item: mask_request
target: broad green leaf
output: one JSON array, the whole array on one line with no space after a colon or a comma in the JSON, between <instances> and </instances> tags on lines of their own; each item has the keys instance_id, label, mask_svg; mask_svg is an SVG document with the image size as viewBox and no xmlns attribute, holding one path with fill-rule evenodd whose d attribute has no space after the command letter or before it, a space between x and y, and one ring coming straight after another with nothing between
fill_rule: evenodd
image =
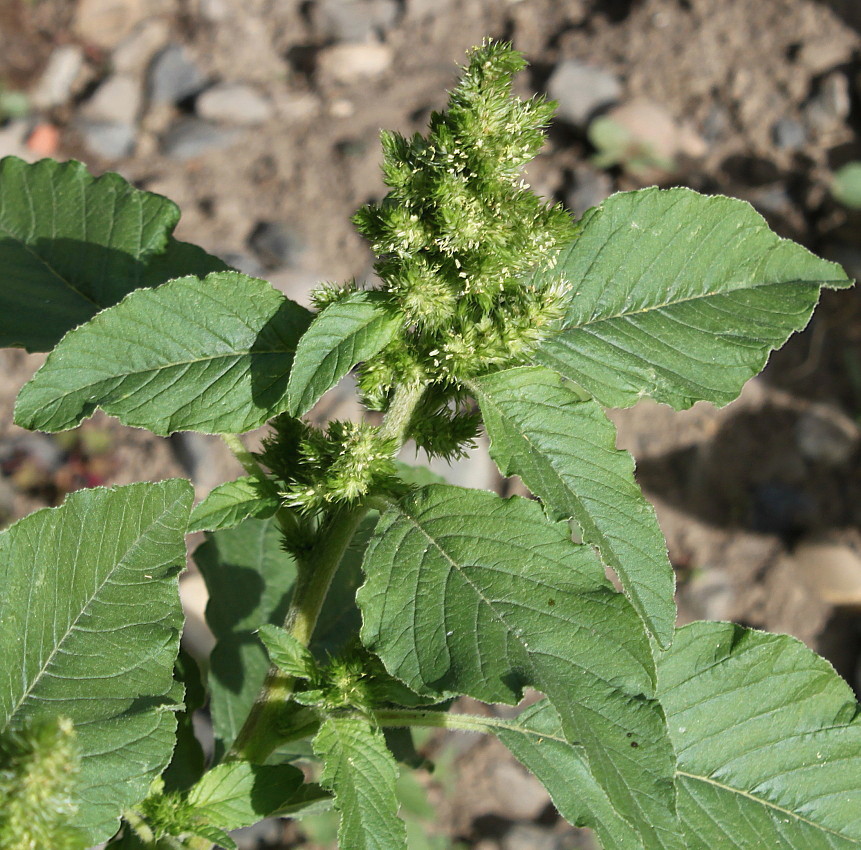
<instances>
[{"instance_id":1,"label":"broad green leaf","mask_svg":"<svg viewBox=\"0 0 861 850\"><path fill-rule=\"evenodd\" d=\"M182 620L176 575L185 563L184 535L193 494L188 481L173 480L152 484L136 484L121 488L84 490L71 494L61 507L37 511L0 534L0 730L26 720L66 716L74 723L82 760L76 795L79 809L76 823L94 844L106 840L116 831L121 810L145 797L150 782L164 769L171 757L182 690L172 682Z\"/></svg>"},{"instance_id":2,"label":"broad green leaf","mask_svg":"<svg viewBox=\"0 0 861 850\"><path fill-rule=\"evenodd\" d=\"M361 291L348 294L338 301L327 306L314 320L300 341L296 351L295 364L288 385L289 412L296 417L311 409L324 393L333 387L357 364L374 356L389 344L397 335L402 321L398 314L388 307L385 294L377 291Z\"/></svg>"},{"instance_id":3,"label":"broad green leaf","mask_svg":"<svg viewBox=\"0 0 861 850\"><path fill-rule=\"evenodd\" d=\"M398 766L387 748L383 734L363 718L330 716L324 720L313 742L314 751L323 761L323 770L320 781L322 786L333 791L335 796L335 808L340 812L339 847L355 850L395 850L406 847L406 833L403 821L399 819L395 787L398 776Z\"/></svg>"},{"instance_id":4,"label":"broad green leaf","mask_svg":"<svg viewBox=\"0 0 861 850\"><path fill-rule=\"evenodd\" d=\"M188 801L205 821L221 829L232 830L251 825L265 818L295 810L296 801L304 802L307 795L303 772L290 765L257 765L246 762L233 762L218 765L207 772L188 794ZM317 787L318 795L327 796Z\"/></svg>"},{"instance_id":5,"label":"broad green leaf","mask_svg":"<svg viewBox=\"0 0 861 850\"><path fill-rule=\"evenodd\" d=\"M670 651L658 655L659 690L678 757L677 785L679 814L690 850L761 850L838 850L861 847L861 713L850 688L825 661L790 636L768 634L726 623L695 622L679 630Z\"/></svg>"},{"instance_id":6,"label":"broad green leaf","mask_svg":"<svg viewBox=\"0 0 861 850\"><path fill-rule=\"evenodd\" d=\"M164 784L164 792L185 791L193 785L205 771L206 758L202 747L195 733L193 721L193 713L204 706L206 694L201 677L201 672L194 658L185 649L180 649L174 672L175 679L183 684L185 694L184 707L177 715L177 739L171 760L161 777Z\"/></svg>"},{"instance_id":7,"label":"broad green leaf","mask_svg":"<svg viewBox=\"0 0 861 850\"><path fill-rule=\"evenodd\" d=\"M311 678L316 667L313 657L308 649L299 641L283 628L267 624L260 627L259 636L264 645L273 664L277 666L286 675L299 678Z\"/></svg>"},{"instance_id":8,"label":"broad green leaf","mask_svg":"<svg viewBox=\"0 0 861 850\"><path fill-rule=\"evenodd\" d=\"M559 813L573 825L593 828L596 832L604 850L649 850L630 823L620 816L592 774L583 748L566 741L559 715L546 698L526 709L513 721L495 730L499 739L544 785Z\"/></svg>"},{"instance_id":9,"label":"broad green leaf","mask_svg":"<svg viewBox=\"0 0 861 850\"><path fill-rule=\"evenodd\" d=\"M204 578L209 594L206 615L207 622L217 641L210 657L209 674L210 707L216 741L215 762L219 760L234 741L262 685L270 665L266 652L256 633L264 623L282 624L288 608L290 595L296 572L294 560L281 548L281 535L276 522L272 518L264 520L248 519L235 528L222 530L207 535L207 540L195 550L194 559Z\"/></svg>"},{"instance_id":10,"label":"broad green leaf","mask_svg":"<svg viewBox=\"0 0 861 850\"><path fill-rule=\"evenodd\" d=\"M135 189L118 174L109 173L95 179L81 163L44 160L32 165L10 156L0 162L0 346L21 346L30 351L49 351L68 330L85 322L102 309L117 303L130 291L142 287L159 285L170 278L192 273L201 276L227 267L200 249L174 240L170 235L180 218L178 207L164 197Z\"/></svg>"},{"instance_id":11,"label":"broad green leaf","mask_svg":"<svg viewBox=\"0 0 861 850\"><path fill-rule=\"evenodd\" d=\"M490 440L490 452L504 475L519 475L527 487L557 516L576 519L584 542L596 546L604 562L616 572L630 601L657 640L665 647L672 639L675 621L674 578L664 540L653 510L634 479L634 462L628 453L615 448L615 428L597 403L585 399L555 373L542 367L526 367L502 371L471 382L479 400L484 421Z\"/></svg>"},{"instance_id":12,"label":"broad green leaf","mask_svg":"<svg viewBox=\"0 0 861 850\"><path fill-rule=\"evenodd\" d=\"M238 433L257 427L286 407L286 385L297 340L307 325L309 312L280 294L268 283L235 272L213 273L203 280L192 277L181 278L154 289L139 290L66 335L20 394L15 409L16 422L31 430L61 431L75 426L98 407L128 425L142 427L162 436L182 429L212 433Z\"/></svg>"},{"instance_id":13,"label":"broad green leaf","mask_svg":"<svg viewBox=\"0 0 861 850\"><path fill-rule=\"evenodd\" d=\"M364 621L362 636L367 646L379 655L390 672L417 692L455 691L489 702L517 702L526 684L545 692L561 716L567 739L582 743L592 772L619 813L636 824L649 848L679 847L673 808L673 755L660 706L654 698L654 668L642 623L625 597L613 589L591 547L572 543L567 524L549 522L538 504L517 498L504 500L488 492L432 484L383 514L366 553L364 564L367 581L358 594Z\"/></svg>"},{"instance_id":14,"label":"broad green leaf","mask_svg":"<svg viewBox=\"0 0 861 850\"><path fill-rule=\"evenodd\" d=\"M533 356L533 361L546 365L582 386L604 405L627 407L645 395L681 410L704 398L722 406L736 397L745 381L762 370L770 352L808 323L822 287L841 288L851 284L840 266L817 258L802 247L772 233L763 218L746 202L719 196L704 196L683 187L665 190L653 188L613 196L584 216L578 238L562 254L554 273L562 272L574 289L560 333L547 339Z\"/></svg>"},{"instance_id":15,"label":"broad green leaf","mask_svg":"<svg viewBox=\"0 0 861 850\"><path fill-rule=\"evenodd\" d=\"M198 504L193 508L190 518L188 532L211 531L234 527L247 518L265 519L273 515L280 505L274 493L266 492L259 481L249 475L217 486Z\"/></svg>"}]
</instances>

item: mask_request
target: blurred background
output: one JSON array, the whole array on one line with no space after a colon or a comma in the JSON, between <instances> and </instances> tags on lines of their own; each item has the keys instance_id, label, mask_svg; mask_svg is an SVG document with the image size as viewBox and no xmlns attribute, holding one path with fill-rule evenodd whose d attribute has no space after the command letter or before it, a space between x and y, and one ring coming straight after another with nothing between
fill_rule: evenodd
<instances>
[{"instance_id":1,"label":"blurred background","mask_svg":"<svg viewBox=\"0 0 861 850\"><path fill-rule=\"evenodd\" d=\"M532 64L516 83L520 94L547 93L559 102L558 120L527 178L540 194L563 201L576 216L613 192L648 185L684 185L745 198L781 233L861 274L861 2L855 0L168 0L0 0L0 156L77 158L97 173L115 169L139 187L169 196L184 210L176 236L199 244L248 274L264 277L300 303L317 281L370 278L372 258L348 219L360 204L383 197L378 130L422 131L431 110L442 108L466 50L487 36L511 40ZM649 402L615 414L622 446L636 455L640 483L655 504L678 576L680 619L724 619L795 635L826 656L858 690L861 598L861 430L861 294L827 293L810 327L787 345L735 403L721 410L702 403L681 415ZM81 487L190 474L200 494L241 472L217 438L185 434L162 440L98 416L74 431L55 436L27 433L10 425L13 397L42 358L9 351L0 353L0 520L4 525ZM401 798L416 849L557 850L594 847L588 834L559 822L542 788L490 741L454 734L420 742L437 769L403 780ZM336 823L329 816L298 824L267 823L241 834L242 848L331 847ZM437 470L462 485L517 492L518 483L501 480L481 450L455 467ZM190 650L204 657L212 641L202 624L203 582L191 571L182 583L190 620ZM356 415L349 384L326 396L319 415Z\"/></svg>"}]
</instances>

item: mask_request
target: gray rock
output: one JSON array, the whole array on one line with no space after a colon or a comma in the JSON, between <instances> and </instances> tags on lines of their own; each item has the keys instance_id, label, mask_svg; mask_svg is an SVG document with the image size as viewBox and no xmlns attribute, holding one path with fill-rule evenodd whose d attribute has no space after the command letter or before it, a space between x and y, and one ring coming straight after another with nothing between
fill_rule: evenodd
<instances>
[{"instance_id":1,"label":"gray rock","mask_svg":"<svg viewBox=\"0 0 861 850\"><path fill-rule=\"evenodd\" d=\"M91 152L104 159L120 159L130 155L134 151L136 134L134 127L128 124L110 121L94 120L83 118L76 123L76 128L81 135L85 145Z\"/></svg>"},{"instance_id":2,"label":"gray rock","mask_svg":"<svg viewBox=\"0 0 861 850\"><path fill-rule=\"evenodd\" d=\"M200 117L212 121L243 126L252 126L264 123L272 116L272 107L269 101L251 86L237 83L221 83L206 90L197 98L196 111Z\"/></svg>"},{"instance_id":3,"label":"gray rock","mask_svg":"<svg viewBox=\"0 0 861 850\"><path fill-rule=\"evenodd\" d=\"M346 43L331 46L321 51L318 56L318 69L319 77L328 82L350 84L379 76L390 67L393 57L392 50L388 45L371 43L359 44Z\"/></svg>"},{"instance_id":4,"label":"gray rock","mask_svg":"<svg viewBox=\"0 0 861 850\"><path fill-rule=\"evenodd\" d=\"M78 45L64 45L54 50L39 81L31 95L32 102L37 108L47 109L61 105L68 101L72 94L74 85L84 66L84 56L83 51Z\"/></svg>"},{"instance_id":5,"label":"gray rock","mask_svg":"<svg viewBox=\"0 0 861 850\"><path fill-rule=\"evenodd\" d=\"M312 22L319 35L324 39L336 42L365 42L383 33L397 21L399 6L396 0L319 0L312 7Z\"/></svg>"},{"instance_id":6,"label":"gray rock","mask_svg":"<svg viewBox=\"0 0 861 850\"><path fill-rule=\"evenodd\" d=\"M82 113L86 118L96 121L106 121L133 126L137 121L141 109L142 93L139 81L131 76L117 75L108 78L102 83L82 109Z\"/></svg>"},{"instance_id":7,"label":"gray rock","mask_svg":"<svg viewBox=\"0 0 861 850\"><path fill-rule=\"evenodd\" d=\"M501 850L561 850L558 837L546 828L531 824L515 824L503 837L501 841Z\"/></svg>"},{"instance_id":8,"label":"gray rock","mask_svg":"<svg viewBox=\"0 0 861 850\"><path fill-rule=\"evenodd\" d=\"M156 55L150 65L147 76L147 85L149 100L153 104L177 103L199 93L205 86L207 81L205 76L197 67L184 46L175 43L167 46Z\"/></svg>"},{"instance_id":9,"label":"gray rock","mask_svg":"<svg viewBox=\"0 0 861 850\"><path fill-rule=\"evenodd\" d=\"M574 169L573 178L573 186L566 192L565 199L567 208L576 215L580 216L587 210L599 204L613 192L613 180L606 172L600 171L588 166L578 166Z\"/></svg>"},{"instance_id":10,"label":"gray rock","mask_svg":"<svg viewBox=\"0 0 861 850\"><path fill-rule=\"evenodd\" d=\"M597 110L612 105L618 101L622 93L622 85L614 74L603 69L573 60L564 60L557 65L547 84L547 91L550 97L558 102L558 119L584 130L589 120Z\"/></svg>"},{"instance_id":11,"label":"gray rock","mask_svg":"<svg viewBox=\"0 0 861 850\"><path fill-rule=\"evenodd\" d=\"M297 266L306 249L304 241L300 235L295 230L280 222L260 222L255 227L248 240L248 245L254 252L265 268L272 269L287 266Z\"/></svg>"},{"instance_id":12,"label":"gray rock","mask_svg":"<svg viewBox=\"0 0 861 850\"><path fill-rule=\"evenodd\" d=\"M703 138L707 144L712 144L725 136L730 127L730 118L727 110L715 103L711 108L702 125L701 132Z\"/></svg>"},{"instance_id":13,"label":"gray rock","mask_svg":"<svg viewBox=\"0 0 861 850\"><path fill-rule=\"evenodd\" d=\"M772 128L772 137L775 145L778 149L794 151L803 148L807 140L807 133L805 127L801 122L789 117L784 117L775 122Z\"/></svg>"},{"instance_id":14,"label":"gray rock","mask_svg":"<svg viewBox=\"0 0 861 850\"><path fill-rule=\"evenodd\" d=\"M842 466L850 459L857 449L861 435L858 427L853 420L839 411L827 405L815 405L801 415L796 424L795 433L796 445L803 456L815 463L836 467Z\"/></svg>"},{"instance_id":15,"label":"gray rock","mask_svg":"<svg viewBox=\"0 0 861 850\"><path fill-rule=\"evenodd\" d=\"M235 141L237 134L236 130L228 130L194 117L182 119L171 126L163 136L161 142L162 149L165 154L179 160L189 160L209 152L226 148Z\"/></svg>"},{"instance_id":16,"label":"gray rock","mask_svg":"<svg viewBox=\"0 0 861 850\"><path fill-rule=\"evenodd\" d=\"M10 122L4 126L0 127L0 159L9 156L15 156L32 162L33 156L26 147L26 140L31 128L30 121L19 119Z\"/></svg>"},{"instance_id":17,"label":"gray rock","mask_svg":"<svg viewBox=\"0 0 861 850\"><path fill-rule=\"evenodd\" d=\"M835 72L822 79L815 93L807 102L804 112L805 118L810 127L821 132L827 132L846 121L851 109L851 101L848 78L841 72Z\"/></svg>"},{"instance_id":18,"label":"gray rock","mask_svg":"<svg viewBox=\"0 0 861 850\"><path fill-rule=\"evenodd\" d=\"M151 18L141 22L125 39L117 45L111 56L111 64L115 73L136 76L142 76L156 52L165 46L170 41L170 29L168 21L162 18Z\"/></svg>"},{"instance_id":19,"label":"gray rock","mask_svg":"<svg viewBox=\"0 0 861 850\"><path fill-rule=\"evenodd\" d=\"M265 270L261 263L252 256L244 253L236 252L228 252L220 255L222 260L233 268L247 275L260 278L265 276Z\"/></svg>"}]
</instances>

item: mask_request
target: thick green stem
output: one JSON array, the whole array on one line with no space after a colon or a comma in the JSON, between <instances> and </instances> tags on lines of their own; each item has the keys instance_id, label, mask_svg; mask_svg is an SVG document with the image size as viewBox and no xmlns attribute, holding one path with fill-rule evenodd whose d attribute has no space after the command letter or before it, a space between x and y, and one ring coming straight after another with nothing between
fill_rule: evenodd
<instances>
[{"instance_id":1,"label":"thick green stem","mask_svg":"<svg viewBox=\"0 0 861 850\"><path fill-rule=\"evenodd\" d=\"M495 717L487 717L465 714L456 714L443 711L388 709L382 709L374 711L374 716L378 724L382 727L400 728L417 726L494 734L499 729L520 729L515 722Z\"/></svg>"},{"instance_id":2,"label":"thick green stem","mask_svg":"<svg viewBox=\"0 0 861 850\"><path fill-rule=\"evenodd\" d=\"M310 551L297 560L297 580L284 626L294 638L305 646L309 644L334 576L356 530L370 508L367 504L361 503L352 507L336 509L322 524L317 535L317 541ZM263 762L283 739L283 731L286 721L287 706L295 684L293 677L286 675L273 666L269 671L263 687L225 760L243 759L254 762ZM413 413L425 389L422 383L410 383L398 386L381 428L381 435L396 442L399 448L405 439ZM240 451L244 449L238 438L230 437L239 443ZM232 449L242 463L239 451Z\"/></svg>"}]
</instances>

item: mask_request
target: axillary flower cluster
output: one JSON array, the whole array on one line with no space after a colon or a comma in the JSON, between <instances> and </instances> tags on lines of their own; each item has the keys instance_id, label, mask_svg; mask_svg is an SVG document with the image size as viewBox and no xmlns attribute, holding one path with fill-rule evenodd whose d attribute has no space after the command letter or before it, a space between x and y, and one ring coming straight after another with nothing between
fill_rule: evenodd
<instances>
[{"instance_id":1,"label":"axillary flower cluster","mask_svg":"<svg viewBox=\"0 0 861 850\"><path fill-rule=\"evenodd\" d=\"M406 383L425 387L407 435L432 454L453 458L474 439L479 420L465 403L461 381L521 362L562 315L570 284L553 271L560 246L571 239L577 227L561 205L546 203L532 192L522 178L522 167L539 152L555 105L540 96L525 101L512 95L512 76L526 66L525 59L508 45L489 42L474 50L445 112L432 114L428 136L382 132L384 179L390 190L381 203L364 206L353 219L378 258L379 290L388 295L387 307L399 320L400 332L382 352L359 368L359 387L368 408L385 411L397 386ZM373 428L341 425L325 434L305 432L298 445L299 467L307 471L306 479L289 487L288 504L306 509L363 497L380 478L396 479L389 462L391 446L375 445ZM322 286L314 294L316 306L323 309L357 287ZM356 453L374 458L367 464Z\"/></svg>"}]
</instances>

